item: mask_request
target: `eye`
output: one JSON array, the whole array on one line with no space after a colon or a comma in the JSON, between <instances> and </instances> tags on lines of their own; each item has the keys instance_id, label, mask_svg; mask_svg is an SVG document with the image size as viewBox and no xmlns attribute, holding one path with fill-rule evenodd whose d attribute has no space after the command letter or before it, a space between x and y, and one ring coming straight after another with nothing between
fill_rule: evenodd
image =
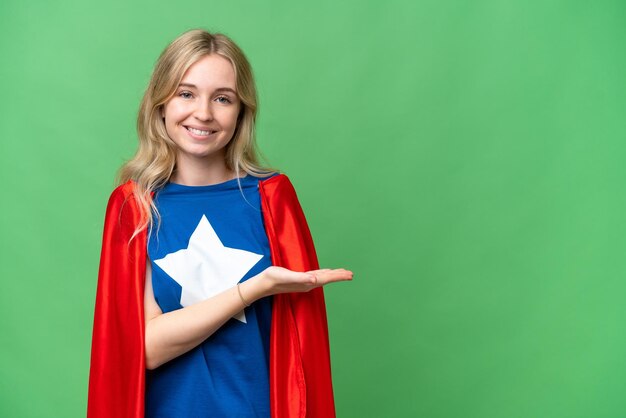
<instances>
[{"instance_id":1,"label":"eye","mask_svg":"<svg viewBox=\"0 0 626 418\"><path fill-rule=\"evenodd\" d=\"M177 95L185 99L189 99L193 97L193 94L191 92L187 91L182 91Z\"/></svg>"},{"instance_id":2,"label":"eye","mask_svg":"<svg viewBox=\"0 0 626 418\"><path fill-rule=\"evenodd\" d=\"M214 99L220 103L227 104L233 103L232 102L229 97L225 96L220 96Z\"/></svg>"}]
</instances>

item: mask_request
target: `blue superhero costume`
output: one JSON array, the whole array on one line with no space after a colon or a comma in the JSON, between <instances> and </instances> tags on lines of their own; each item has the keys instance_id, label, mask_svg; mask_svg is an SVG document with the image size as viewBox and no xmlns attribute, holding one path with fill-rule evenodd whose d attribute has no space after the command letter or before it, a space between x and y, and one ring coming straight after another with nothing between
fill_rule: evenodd
<instances>
[{"instance_id":1,"label":"blue superhero costume","mask_svg":"<svg viewBox=\"0 0 626 418\"><path fill-rule=\"evenodd\" d=\"M156 193L154 201L161 217L160 224L152 230L147 248L152 268L152 283L155 299L164 313L200 302L258 274L271 265L270 249L262 218L258 178L248 175L242 178L207 186L191 186L169 183ZM228 321L200 345L146 374L146 417L195 417L202 411L210 416L249 417L269 418L269 342L272 306L271 297L260 299Z\"/></svg>"}]
</instances>

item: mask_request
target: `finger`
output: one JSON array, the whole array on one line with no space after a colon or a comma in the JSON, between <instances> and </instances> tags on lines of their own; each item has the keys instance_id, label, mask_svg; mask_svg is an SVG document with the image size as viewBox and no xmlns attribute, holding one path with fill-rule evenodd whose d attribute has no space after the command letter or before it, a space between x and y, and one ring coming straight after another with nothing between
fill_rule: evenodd
<instances>
[{"instance_id":1,"label":"finger","mask_svg":"<svg viewBox=\"0 0 626 418\"><path fill-rule=\"evenodd\" d=\"M339 269L326 269L326 271L322 273L324 274L328 274L337 275L348 276L353 275L353 272L352 271L341 268Z\"/></svg>"},{"instance_id":2,"label":"finger","mask_svg":"<svg viewBox=\"0 0 626 418\"><path fill-rule=\"evenodd\" d=\"M309 271L306 273L310 273L314 274L324 272L330 271L332 269L325 268L323 269L321 269Z\"/></svg>"},{"instance_id":3,"label":"finger","mask_svg":"<svg viewBox=\"0 0 626 418\"><path fill-rule=\"evenodd\" d=\"M353 272L346 270L341 269L337 270L332 270L325 272L323 272L316 274L317 280L317 285L323 285L334 282L345 281L349 281L353 279Z\"/></svg>"},{"instance_id":4,"label":"finger","mask_svg":"<svg viewBox=\"0 0 626 418\"><path fill-rule=\"evenodd\" d=\"M349 270L347 270L342 268L332 269L327 268L323 268L321 269L309 271L306 273L322 273L334 271L340 271L345 272Z\"/></svg>"}]
</instances>

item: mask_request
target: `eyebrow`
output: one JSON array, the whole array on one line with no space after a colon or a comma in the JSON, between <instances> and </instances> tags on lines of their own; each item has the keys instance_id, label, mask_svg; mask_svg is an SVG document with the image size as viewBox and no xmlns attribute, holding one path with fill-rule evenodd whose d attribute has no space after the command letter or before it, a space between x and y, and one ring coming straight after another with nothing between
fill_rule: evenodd
<instances>
[{"instance_id":1,"label":"eyebrow","mask_svg":"<svg viewBox=\"0 0 626 418\"><path fill-rule=\"evenodd\" d=\"M227 87L220 87L215 90L216 92L220 92L225 91L231 92L236 95L236 91L231 88ZM179 84L179 87L189 87L197 89L197 86L193 84L189 83L183 83Z\"/></svg>"}]
</instances>

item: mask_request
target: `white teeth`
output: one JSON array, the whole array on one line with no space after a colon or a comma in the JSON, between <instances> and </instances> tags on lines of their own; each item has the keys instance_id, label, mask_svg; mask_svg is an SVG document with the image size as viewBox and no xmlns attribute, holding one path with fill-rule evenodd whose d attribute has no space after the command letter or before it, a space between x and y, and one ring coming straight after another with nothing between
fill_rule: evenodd
<instances>
[{"instance_id":1,"label":"white teeth","mask_svg":"<svg viewBox=\"0 0 626 418\"><path fill-rule=\"evenodd\" d=\"M193 133L197 135L204 135L204 136L208 135L212 133L212 131L207 131L196 129L191 127L187 127L188 130Z\"/></svg>"}]
</instances>

